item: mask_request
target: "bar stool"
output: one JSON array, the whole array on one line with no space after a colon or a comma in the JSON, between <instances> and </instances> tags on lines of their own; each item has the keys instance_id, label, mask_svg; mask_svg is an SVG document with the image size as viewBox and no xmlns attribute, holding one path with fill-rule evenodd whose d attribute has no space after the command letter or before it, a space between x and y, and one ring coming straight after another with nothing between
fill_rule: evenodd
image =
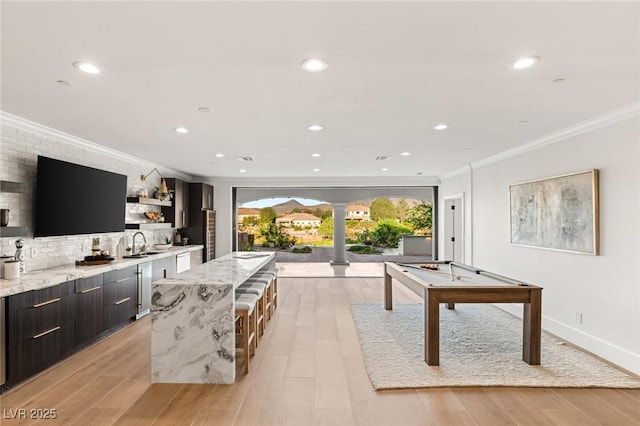
<instances>
[{"instance_id":1,"label":"bar stool","mask_svg":"<svg viewBox=\"0 0 640 426\"><path fill-rule=\"evenodd\" d=\"M265 311L266 304L265 297L266 285L261 282L253 282L247 281L235 289L235 294L252 294L258 297L257 305L258 309L256 321L257 323L258 335L262 336L266 328ZM259 347L259 336L256 339L256 347Z\"/></svg>"},{"instance_id":2,"label":"bar stool","mask_svg":"<svg viewBox=\"0 0 640 426\"><path fill-rule=\"evenodd\" d=\"M268 273L257 272L249 278L246 282L259 282L264 283L266 287L265 308L268 320L271 320L274 310L272 302L273 300L273 285L274 280L272 275Z\"/></svg>"},{"instance_id":3,"label":"bar stool","mask_svg":"<svg viewBox=\"0 0 640 426\"><path fill-rule=\"evenodd\" d=\"M244 372L249 373L249 359L256 349L256 341L255 339L257 326L256 319L256 305L258 301L258 297L252 294L235 294L236 338L242 340L242 344L244 360Z\"/></svg>"},{"instance_id":4,"label":"bar stool","mask_svg":"<svg viewBox=\"0 0 640 426\"><path fill-rule=\"evenodd\" d=\"M266 267L258 271L258 273L269 274L273 277L273 283L272 298L273 310L275 311L277 308L278 303L277 292L278 294L277 277L278 273L277 269L273 268Z\"/></svg>"}]
</instances>

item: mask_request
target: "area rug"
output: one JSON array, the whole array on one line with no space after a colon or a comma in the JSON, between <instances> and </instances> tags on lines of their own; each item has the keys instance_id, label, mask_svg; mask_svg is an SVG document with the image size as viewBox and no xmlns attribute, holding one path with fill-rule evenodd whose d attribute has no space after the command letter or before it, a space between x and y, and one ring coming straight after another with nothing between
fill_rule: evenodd
<instances>
[{"instance_id":1,"label":"area rug","mask_svg":"<svg viewBox=\"0 0 640 426\"><path fill-rule=\"evenodd\" d=\"M521 320L493 306L485 304L457 304L455 310L448 310L442 305L440 315L440 366L428 366L424 361L424 307L422 303L396 303L393 310L387 312L381 304L353 304L352 309L366 368L372 384L375 390L406 388L475 386L640 388L640 380L613 367L549 334L542 332L541 366L531 366L522 361L522 324Z\"/></svg>"}]
</instances>

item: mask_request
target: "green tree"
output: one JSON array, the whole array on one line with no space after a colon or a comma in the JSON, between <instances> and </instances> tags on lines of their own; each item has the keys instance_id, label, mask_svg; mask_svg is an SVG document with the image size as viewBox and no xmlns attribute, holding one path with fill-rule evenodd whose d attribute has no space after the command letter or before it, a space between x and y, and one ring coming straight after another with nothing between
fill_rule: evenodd
<instances>
[{"instance_id":1,"label":"green tree","mask_svg":"<svg viewBox=\"0 0 640 426\"><path fill-rule=\"evenodd\" d=\"M329 217L332 217L332 210L328 209L317 208L310 213L312 214L319 218L323 220Z\"/></svg>"},{"instance_id":2,"label":"green tree","mask_svg":"<svg viewBox=\"0 0 640 426\"><path fill-rule=\"evenodd\" d=\"M408 215L407 222L413 226L415 230L419 230L427 234L431 234L432 226L432 203L423 201L421 203L415 206L409 210Z\"/></svg>"},{"instance_id":3,"label":"green tree","mask_svg":"<svg viewBox=\"0 0 640 426\"><path fill-rule=\"evenodd\" d=\"M398 219L402 222L406 220L408 215L409 207L409 206L408 202L404 199L400 199L395 205L396 209L397 219Z\"/></svg>"},{"instance_id":4,"label":"green tree","mask_svg":"<svg viewBox=\"0 0 640 426\"><path fill-rule=\"evenodd\" d=\"M376 221L376 222L383 219L396 219L397 213L395 207L389 198L378 198L373 201L370 206L370 214L371 220Z\"/></svg>"},{"instance_id":5,"label":"green tree","mask_svg":"<svg viewBox=\"0 0 640 426\"><path fill-rule=\"evenodd\" d=\"M334 222L333 217L328 217L323 220L318 228L317 232L321 237L327 239L327 238L331 238L333 237L334 229Z\"/></svg>"},{"instance_id":6,"label":"green tree","mask_svg":"<svg viewBox=\"0 0 640 426\"><path fill-rule=\"evenodd\" d=\"M275 210L271 207L265 207L260 210L260 223L265 224L271 223L275 223L276 217L277 219L277 214Z\"/></svg>"}]
</instances>

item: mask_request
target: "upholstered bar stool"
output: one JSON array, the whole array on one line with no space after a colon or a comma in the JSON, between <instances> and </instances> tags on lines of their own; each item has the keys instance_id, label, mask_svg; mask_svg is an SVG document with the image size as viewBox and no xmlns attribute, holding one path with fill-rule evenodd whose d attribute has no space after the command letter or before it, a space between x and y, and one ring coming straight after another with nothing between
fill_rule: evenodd
<instances>
[{"instance_id":1,"label":"upholstered bar stool","mask_svg":"<svg viewBox=\"0 0 640 426\"><path fill-rule=\"evenodd\" d=\"M273 299L273 284L274 280L272 275L267 273L263 273L259 271L250 277L246 282L261 282L266 285L265 298L265 302L266 316L267 320L271 320L274 311L272 303Z\"/></svg>"},{"instance_id":2,"label":"upholstered bar stool","mask_svg":"<svg viewBox=\"0 0 640 426\"><path fill-rule=\"evenodd\" d=\"M266 284L259 282L253 282L247 281L235 289L235 294L252 294L258 296L257 307L257 314L256 320L257 322L258 336L262 336L266 327L265 320L266 322L265 315L266 300L265 296L266 288ZM259 337L256 337L256 347L259 347Z\"/></svg>"},{"instance_id":3,"label":"upholstered bar stool","mask_svg":"<svg viewBox=\"0 0 640 426\"><path fill-rule=\"evenodd\" d=\"M266 267L258 271L258 273L269 274L273 277L272 292L272 300L273 310L274 312L277 308L278 303L277 292L278 294L277 277L278 273L276 268Z\"/></svg>"},{"instance_id":4,"label":"upholstered bar stool","mask_svg":"<svg viewBox=\"0 0 640 426\"><path fill-rule=\"evenodd\" d=\"M256 319L257 313L256 308L258 301L258 296L251 294L241 294L235 294L236 338L242 340L242 344L244 360L244 372L249 373L249 360L252 354L255 354L256 346L256 334L257 326Z\"/></svg>"}]
</instances>

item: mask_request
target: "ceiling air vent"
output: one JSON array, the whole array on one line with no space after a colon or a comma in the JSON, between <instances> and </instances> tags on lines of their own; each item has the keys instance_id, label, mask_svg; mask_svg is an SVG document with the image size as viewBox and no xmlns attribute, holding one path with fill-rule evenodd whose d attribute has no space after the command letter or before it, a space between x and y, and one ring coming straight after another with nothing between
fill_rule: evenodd
<instances>
[{"instance_id":1,"label":"ceiling air vent","mask_svg":"<svg viewBox=\"0 0 640 426\"><path fill-rule=\"evenodd\" d=\"M377 156L376 159L378 161L384 161L389 159L391 157L389 156Z\"/></svg>"},{"instance_id":2,"label":"ceiling air vent","mask_svg":"<svg viewBox=\"0 0 640 426\"><path fill-rule=\"evenodd\" d=\"M241 160L247 162L254 162L255 160L256 159L252 156L238 156L240 157L235 157L239 160Z\"/></svg>"}]
</instances>

